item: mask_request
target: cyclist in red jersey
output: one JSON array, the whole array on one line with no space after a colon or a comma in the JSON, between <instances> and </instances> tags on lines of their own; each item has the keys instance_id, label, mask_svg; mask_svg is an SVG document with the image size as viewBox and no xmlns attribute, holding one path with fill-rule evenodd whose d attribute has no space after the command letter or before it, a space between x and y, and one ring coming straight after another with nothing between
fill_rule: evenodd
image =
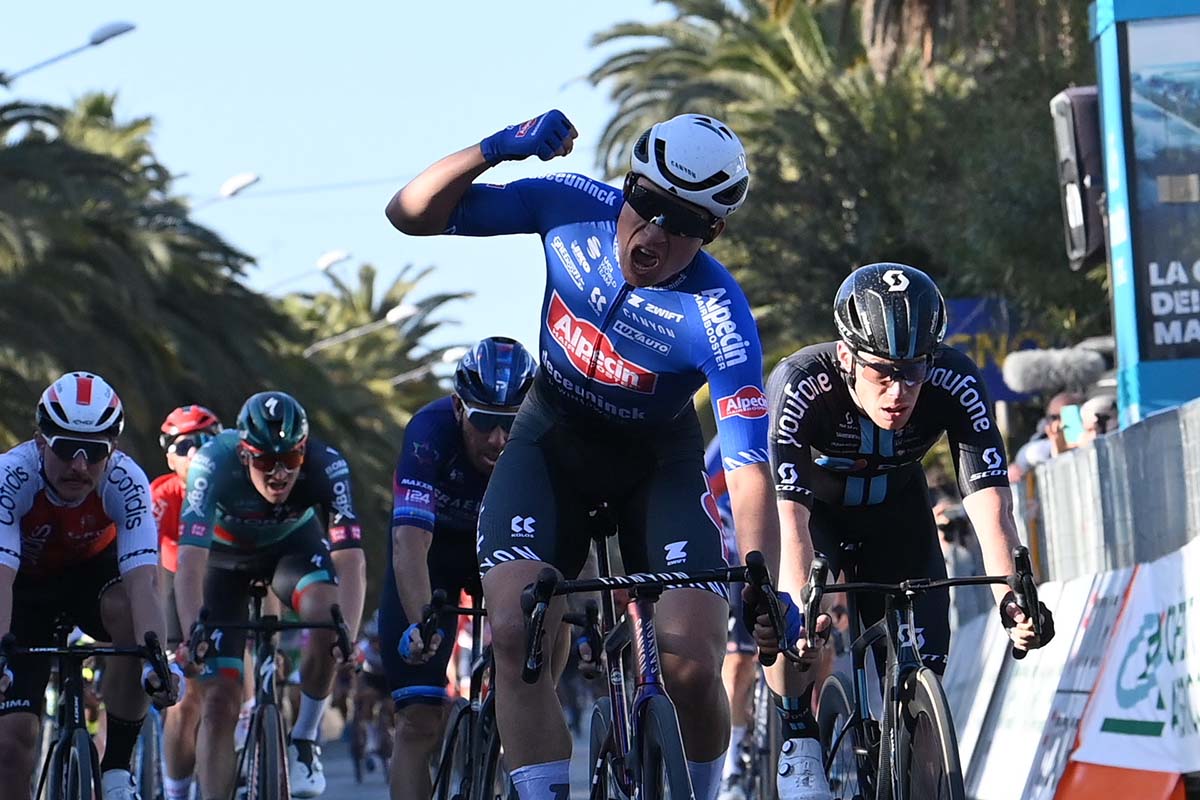
<instances>
[{"instance_id":1,"label":"cyclist in red jersey","mask_svg":"<svg viewBox=\"0 0 1200 800\"><path fill-rule=\"evenodd\" d=\"M123 425L123 407L115 391L100 377L83 371L65 374L45 389L36 408L37 432L34 438L0 455L0 634L12 632L20 644L48 644L60 613L97 639L128 648L142 641L147 632L164 633L163 619L157 593L157 541L149 504L149 488L143 469L115 446ZM168 706L177 700L179 670L171 686L159 686L148 665L144 668L134 659L115 659L108 665L105 686L107 744L101 767L104 800L137 800L129 766L148 703L143 686L148 676L158 702ZM49 658L20 656L10 659L10 669L0 676L0 798L27 797L35 761L40 709L50 670Z\"/></svg>"},{"instance_id":2,"label":"cyclist in red jersey","mask_svg":"<svg viewBox=\"0 0 1200 800\"><path fill-rule=\"evenodd\" d=\"M182 638L175 602L174 579L177 563L180 518L186 490L186 477L191 458L200 447L223 429L218 417L208 408L198 405L188 405L174 409L162 422L160 440L170 472L155 478L150 487L153 514L158 528L160 556L160 588L166 616L168 642L179 642ZM164 718L163 734L164 748L164 800L186 800L190 795L195 762L196 735L200 717L200 692L188 690L182 699Z\"/></svg>"}]
</instances>

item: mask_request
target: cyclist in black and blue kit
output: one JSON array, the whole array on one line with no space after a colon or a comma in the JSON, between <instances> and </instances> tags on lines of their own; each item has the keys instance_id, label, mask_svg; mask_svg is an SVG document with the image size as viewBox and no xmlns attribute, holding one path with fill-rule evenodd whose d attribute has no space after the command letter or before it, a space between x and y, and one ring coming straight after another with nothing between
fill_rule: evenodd
<instances>
[{"instance_id":1,"label":"cyclist in black and blue kit","mask_svg":"<svg viewBox=\"0 0 1200 800\"><path fill-rule=\"evenodd\" d=\"M390 781L392 798L431 796L430 759L442 739L448 709L447 672L457 620L447 616L431 642L422 642L418 624L434 590L442 589L453 603L464 589L475 595L481 594L475 553L477 521L487 482L507 441L518 408L533 381L536 363L523 346L509 338L493 337L480 341L459 360L454 377L454 394L426 405L410 419L395 474L393 515L388 564L380 605L380 635L387 682L398 714Z\"/></svg>"},{"instance_id":2,"label":"cyclist in black and blue kit","mask_svg":"<svg viewBox=\"0 0 1200 800\"><path fill-rule=\"evenodd\" d=\"M549 675L530 687L519 678L526 633L518 596L548 562L570 578L577 575L588 553L587 513L606 501L617 522L622 556L627 570L704 569L724 564L719 527L704 505L703 440L691 397L709 383L742 548L763 550L772 569L778 560L778 532L766 451L766 414L759 338L747 301L727 269L701 249L724 231L726 217L743 204L749 179L744 150L730 128L710 117L689 113L654 125L632 147L631 169L621 190L578 174L559 174L497 186L472 182L497 163L536 155L544 161L570 152L577 134L562 112L554 111L510 127L435 163L396 194L386 212L396 228L412 235L471 235L538 234L544 247L548 277L541 312L540 369L489 484L479 522L478 561L493 631L499 720L508 765L522 800L565 797L571 740ZM728 610L723 588L669 590L657 605L656 626L664 670L677 710L696 797L715 799L729 736L728 705L719 679ZM557 632L556 619L547 620L547 639Z\"/></svg>"},{"instance_id":3,"label":"cyclist in black and blue kit","mask_svg":"<svg viewBox=\"0 0 1200 800\"><path fill-rule=\"evenodd\" d=\"M807 347L781 361L767 384L771 408L771 462L775 473L781 532L781 586L797 588L804 584L815 549L828 558L836 575L843 541L860 542L858 579L892 583L916 577L944 578L946 574L921 459L945 433L948 437L964 506L981 543L989 574L1013 574L1012 550L1018 543L1002 437L997 428L980 371L968 355L942 344L948 320L941 292L924 272L903 264L881 263L860 267L844 280L835 299L834 318L841 340ZM787 671L786 696L779 699L785 740L781 755L778 787L781 800L829 800L832 796L823 771L816 725L809 707L813 672ZM915 602L916 637L927 666L942 673L949 650L948 592L923 593ZM1041 641L1004 587L995 587L1002 617L1018 649L1040 648L1053 634L1051 614L1043 605L1044 633ZM867 594L856 598L864 628L882 617L883 597ZM758 641L766 650L772 647L769 637Z\"/></svg>"}]
</instances>

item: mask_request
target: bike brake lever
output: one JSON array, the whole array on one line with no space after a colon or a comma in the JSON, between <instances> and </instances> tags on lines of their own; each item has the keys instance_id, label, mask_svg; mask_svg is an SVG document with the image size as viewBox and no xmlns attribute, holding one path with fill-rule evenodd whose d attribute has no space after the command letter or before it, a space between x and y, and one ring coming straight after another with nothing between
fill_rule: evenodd
<instances>
[{"instance_id":1,"label":"bike brake lever","mask_svg":"<svg viewBox=\"0 0 1200 800\"><path fill-rule=\"evenodd\" d=\"M1013 549L1015 572L1009 585L1014 594L1014 600L1024 613L1032 620L1035 634L1041 638L1043 631L1036 584L1033 578L1031 561L1028 549L1022 545ZM1028 656L1028 651L1018 649L1014 645L1011 649L1012 658L1020 660Z\"/></svg>"}]
</instances>

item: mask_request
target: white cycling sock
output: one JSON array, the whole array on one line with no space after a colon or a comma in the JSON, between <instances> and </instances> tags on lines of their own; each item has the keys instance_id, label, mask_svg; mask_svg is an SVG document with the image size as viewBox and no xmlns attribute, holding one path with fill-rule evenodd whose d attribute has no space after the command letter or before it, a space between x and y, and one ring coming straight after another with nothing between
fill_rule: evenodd
<instances>
[{"instance_id":1,"label":"white cycling sock","mask_svg":"<svg viewBox=\"0 0 1200 800\"><path fill-rule=\"evenodd\" d=\"M518 792L519 800L555 800L569 795L569 771L570 759L529 765L513 770L510 774L511 779Z\"/></svg>"},{"instance_id":2,"label":"white cycling sock","mask_svg":"<svg viewBox=\"0 0 1200 800\"><path fill-rule=\"evenodd\" d=\"M709 762L699 762L687 761L687 766L696 800L716 800L721 787L721 774L728 752Z\"/></svg>"},{"instance_id":3,"label":"white cycling sock","mask_svg":"<svg viewBox=\"0 0 1200 800\"><path fill-rule=\"evenodd\" d=\"M316 741L321 720L329 702L329 697L319 699L310 697L302 691L299 710L291 734L292 740Z\"/></svg>"},{"instance_id":4,"label":"white cycling sock","mask_svg":"<svg viewBox=\"0 0 1200 800\"><path fill-rule=\"evenodd\" d=\"M731 734L730 745L727 751L723 769L722 778L727 779L732 775L740 773L740 744L746 732L746 726L731 726Z\"/></svg>"},{"instance_id":5,"label":"white cycling sock","mask_svg":"<svg viewBox=\"0 0 1200 800\"><path fill-rule=\"evenodd\" d=\"M193 780L192 776L180 779L172 778L164 774L163 779L164 796L166 800L189 800L191 792L191 788Z\"/></svg>"}]
</instances>

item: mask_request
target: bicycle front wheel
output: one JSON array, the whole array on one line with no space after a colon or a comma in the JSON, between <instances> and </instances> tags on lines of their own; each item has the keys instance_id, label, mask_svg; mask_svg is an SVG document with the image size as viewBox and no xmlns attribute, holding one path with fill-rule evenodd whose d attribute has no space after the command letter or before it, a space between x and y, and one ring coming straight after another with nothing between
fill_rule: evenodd
<instances>
[{"instance_id":1,"label":"bicycle front wheel","mask_svg":"<svg viewBox=\"0 0 1200 800\"><path fill-rule=\"evenodd\" d=\"M499 732L495 714L494 695L489 695L481 708L477 722L478 748L476 752L481 758L472 789L474 800L516 800L517 794L504 765Z\"/></svg>"},{"instance_id":2,"label":"bicycle front wheel","mask_svg":"<svg viewBox=\"0 0 1200 800\"><path fill-rule=\"evenodd\" d=\"M764 675L760 674L754 689L752 752L751 757L751 784L748 796L760 800L777 800L777 784L776 775L781 745L781 724L772 694L766 683Z\"/></svg>"},{"instance_id":3,"label":"bicycle front wheel","mask_svg":"<svg viewBox=\"0 0 1200 800\"><path fill-rule=\"evenodd\" d=\"M254 748L250 756L249 775L247 780L248 800L290 800L289 779L283 737L283 725L278 706L267 704L256 708L246 746Z\"/></svg>"},{"instance_id":4,"label":"bicycle front wheel","mask_svg":"<svg viewBox=\"0 0 1200 800\"><path fill-rule=\"evenodd\" d=\"M159 726L157 712L151 710L146 715L136 744L133 761L133 774L141 800L161 800L163 788L161 777L161 730Z\"/></svg>"},{"instance_id":5,"label":"bicycle front wheel","mask_svg":"<svg viewBox=\"0 0 1200 800\"><path fill-rule=\"evenodd\" d=\"M66 775L66 792L65 797L69 800L92 800L94 791L98 797L101 789L97 781L98 773L95 751L89 734L83 729L78 729L73 735Z\"/></svg>"},{"instance_id":6,"label":"bicycle front wheel","mask_svg":"<svg viewBox=\"0 0 1200 800\"><path fill-rule=\"evenodd\" d=\"M467 779L470 766L470 733L469 716L471 712L469 703L464 698L457 698L449 715L449 722L435 776L434 797L438 800L450 800L457 797L466 797L469 786Z\"/></svg>"},{"instance_id":7,"label":"bicycle front wheel","mask_svg":"<svg viewBox=\"0 0 1200 800\"><path fill-rule=\"evenodd\" d=\"M903 713L896 733L898 741L900 784L907 789L907 795L899 800L966 800L956 737L946 697L937 674L928 668L920 668L908 676L902 690Z\"/></svg>"},{"instance_id":8,"label":"bicycle front wheel","mask_svg":"<svg viewBox=\"0 0 1200 800\"><path fill-rule=\"evenodd\" d=\"M665 695L655 695L648 699L642 709L641 727L642 739L640 748L641 766L640 774L641 790L640 797L646 800L692 800L694 796L683 748L676 712L670 700Z\"/></svg>"},{"instance_id":9,"label":"bicycle front wheel","mask_svg":"<svg viewBox=\"0 0 1200 800\"><path fill-rule=\"evenodd\" d=\"M873 762L868 753L861 721L856 719L853 702L853 692L845 675L834 673L827 677L820 690L817 720L827 776L835 800L855 800L874 797Z\"/></svg>"}]
</instances>

